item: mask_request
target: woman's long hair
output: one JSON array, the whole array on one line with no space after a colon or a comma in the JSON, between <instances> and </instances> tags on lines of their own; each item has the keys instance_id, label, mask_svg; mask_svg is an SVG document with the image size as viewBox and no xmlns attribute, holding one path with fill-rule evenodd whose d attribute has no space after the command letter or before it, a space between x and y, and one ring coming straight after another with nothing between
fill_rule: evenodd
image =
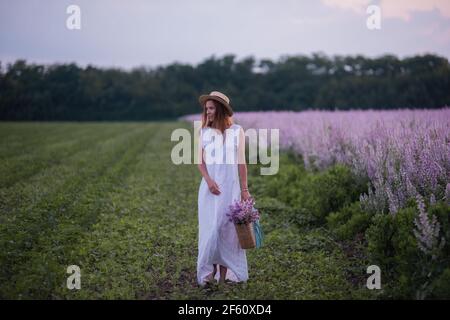
<instances>
[{"instance_id":1,"label":"woman's long hair","mask_svg":"<svg viewBox=\"0 0 450 320\"><path fill-rule=\"evenodd\" d=\"M218 129L223 134L227 128L233 124L233 118L227 115L225 110L225 106L221 103L215 100L206 100L203 106L202 121L202 128L207 127ZM209 121L207 117L206 109L206 101L211 101L214 103L216 109L214 119L213 121Z\"/></svg>"}]
</instances>

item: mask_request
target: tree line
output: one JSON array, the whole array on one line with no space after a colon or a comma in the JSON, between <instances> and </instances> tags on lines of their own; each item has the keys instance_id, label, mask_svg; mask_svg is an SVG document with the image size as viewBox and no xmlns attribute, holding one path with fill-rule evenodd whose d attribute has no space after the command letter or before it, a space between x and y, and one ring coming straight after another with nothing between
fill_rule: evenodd
<instances>
[{"instance_id":1,"label":"tree line","mask_svg":"<svg viewBox=\"0 0 450 320\"><path fill-rule=\"evenodd\" d=\"M431 54L409 57L401 59L393 55L386 55L375 58L360 56L328 56L318 53L310 55L283 56L276 61L268 59L257 60L251 56L238 60L232 54L219 57L211 56L196 65L176 63L152 68L143 66L127 70L116 68L101 68L90 65L83 68L74 63L42 65L20 60L5 65L0 62L0 120L75 120L79 121L102 120L158 120L171 119L187 114L201 112L196 98L201 94L216 90L222 91L231 98L231 103L236 111L279 110L305 110L312 109L327 110L419 108L437 108L450 105L450 66L447 58Z\"/></svg>"}]
</instances>

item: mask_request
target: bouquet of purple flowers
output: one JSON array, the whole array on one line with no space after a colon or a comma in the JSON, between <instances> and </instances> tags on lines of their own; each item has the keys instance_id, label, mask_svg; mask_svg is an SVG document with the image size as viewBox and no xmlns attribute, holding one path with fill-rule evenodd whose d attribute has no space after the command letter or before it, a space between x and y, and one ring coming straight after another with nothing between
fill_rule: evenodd
<instances>
[{"instance_id":1,"label":"bouquet of purple flowers","mask_svg":"<svg viewBox=\"0 0 450 320\"><path fill-rule=\"evenodd\" d=\"M228 216L230 221L238 225L243 224L247 224L255 221L260 218L258 210L254 207L255 201L253 198L249 198L246 200L239 201L235 200L233 204L229 206L229 211L226 215Z\"/></svg>"}]
</instances>

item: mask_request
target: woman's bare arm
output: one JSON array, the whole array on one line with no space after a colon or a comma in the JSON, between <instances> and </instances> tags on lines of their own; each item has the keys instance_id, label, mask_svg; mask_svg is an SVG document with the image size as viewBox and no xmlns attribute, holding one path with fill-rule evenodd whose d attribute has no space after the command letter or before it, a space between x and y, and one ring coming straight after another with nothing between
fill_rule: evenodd
<instances>
[{"instance_id":1,"label":"woman's bare arm","mask_svg":"<svg viewBox=\"0 0 450 320\"><path fill-rule=\"evenodd\" d=\"M204 150L202 147L201 139L202 139L201 135L200 135L198 151L198 158L200 163L197 165L199 170L201 174L205 180L208 186L208 187L212 193L217 195L221 193L219 187L216 183L209 175L204 158Z\"/></svg>"},{"instance_id":2,"label":"woman's bare arm","mask_svg":"<svg viewBox=\"0 0 450 320\"><path fill-rule=\"evenodd\" d=\"M204 179L207 181L211 179L207 170L207 168L204 159L204 149L200 147L199 148L199 157L200 163L198 164L198 168Z\"/></svg>"},{"instance_id":3,"label":"woman's bare arm","mask_svg":"<svg viewBox=\"0 0 450 320\"><path fill-rule=\"evenodd\" d=\"M241 196L244 200L250 197L250 194L248 190L247 177L247 168L245 156L245 137L243 129L241 127L239 134L238 156L238 170L240 179L241 191Z\"/></svg>"}]
</instances>

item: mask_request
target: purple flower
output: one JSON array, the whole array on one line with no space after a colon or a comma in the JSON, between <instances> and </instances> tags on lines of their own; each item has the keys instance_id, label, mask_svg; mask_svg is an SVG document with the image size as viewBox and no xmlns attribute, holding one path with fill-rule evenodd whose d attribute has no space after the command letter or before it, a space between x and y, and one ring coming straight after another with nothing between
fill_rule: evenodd
<instances>
[{"instance_id":1,"label":"purple flower","mask_svg":"<svg viewBox=\"0 0 450 320\"><path fill-rule=\"evenodd\" d=\"M356 110L350 111L258 112L236 112L234 118L246 129L279 129L280 149L290 149L302 156L306 168L324 169L337 163L349 166L358 177L367 177L370 182L366 193L360 196L361 207L366 211L395 214L407 205L410 199L416 199L419 213L414 222L413 231L420 249L424 253L436 259L445 242L439 235L441 227L436 217L427 213L423 199L430 199L430 206L438 200L443 200L450 204L450 108L446 107L438 110L402 110L378 111L370 110L364 111ZM252 208L253 204L238 202L230 207L229 218L235 223L244 223L254 220L257 215ZM192 115L182 118L186 120L200 120L199 115Z\"/></svg>"},{"instance_id":2,"label":"purple flower","mask_svg":"<svg viewBox=\"0 0 450 320\"><path fill-rule=\"evenodd\" d=\"M226 214L229 218L229 220L235 224L246 224L255 221L259 219L259 214L258 210L254 206L255 202L253 198L248 198L250 199L239 201L235 200L233 204L229 206L229 210Z\"/></svg>"},{"instance_id":3,"label":"purple flower","mask_svg":"<svg viewBox=\"0 0 450 320\"><path fill-rule=\"evenodd\" d=\"M362 205L367 210L394 214L407 205L409 199L414 199L418 193L425 198L450 201L450 107L436 110L393 110L385 111L365 110L342 111L266 112L236 112L234 118L245 129L279 129L280 149L291 149L301 155L306 168L312 167L322 169L337 163L348 165L357 176L369 178L370 183L367 192L361 196ZM192 115L182 118L188 120L198 120L200 115Z\"/></svg>"},{"instance_id":4,"label":"purple flower","mask_svg":"<svg viewBox=\"0 0 450 320\"><path fill-rule=\"evenodd\" d=\"M428 255L432 255L432 259L436 259L439 252L443 247L445 243L444 237L439 240L440 225L435 216L433 215L431 219L425 209L425 205L421 196L417 194L416 200L419 213L418 217L415 219L414 223L417 228L413 231L418 243L418 246L422 252Z\"/></svg>"}]
</instances>

